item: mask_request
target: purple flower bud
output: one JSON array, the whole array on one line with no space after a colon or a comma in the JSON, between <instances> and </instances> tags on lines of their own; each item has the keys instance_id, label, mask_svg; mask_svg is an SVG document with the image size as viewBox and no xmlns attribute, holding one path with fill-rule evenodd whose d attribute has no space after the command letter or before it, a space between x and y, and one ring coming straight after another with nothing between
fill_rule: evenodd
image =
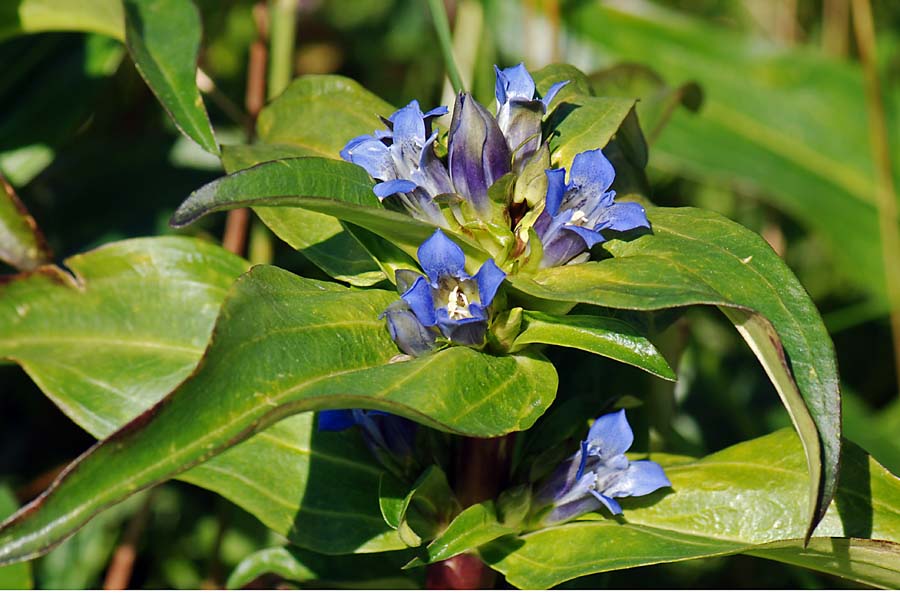
<instances>
[{"instance_id":1,"label":"purple flower bud","mask_svg":"<svg viewBox=\"0 0 900 602\"><path fill-rule=\"evenodd\" d=\"M470 202L480 216L488 219L491 215L488 190L495 181L510 171L511 154L505 138L493 116L467 93L460 93L456 100L449 136L449 174L456 192Z\"/></svg>"}]
</instances>

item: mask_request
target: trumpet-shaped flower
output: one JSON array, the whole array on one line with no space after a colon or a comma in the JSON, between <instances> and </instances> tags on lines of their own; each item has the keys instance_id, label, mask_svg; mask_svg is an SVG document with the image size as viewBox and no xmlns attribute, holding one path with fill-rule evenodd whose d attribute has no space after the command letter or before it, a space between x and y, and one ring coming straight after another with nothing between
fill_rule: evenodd
<instances>
[{"instance_id":1,"label":"trumpet-shaped flower","mask_svg":"<svg viewBox=\"0 0 900 602\"><path fill-rule=\"evenodd\" d=\"M623 510L615 498L646 495L671 484L660 465L651 461L629 461L624 454L633 443L633 433L627 421L624 410L599 417L593 424L579 451L555 472L537 494L536 501L539 507L552 506L551 510L543 519L543 524L548 525L566 521L605 506L613 515L621 514Z\"/></svg>"},{"instance_id":2,"label":"trumpet-shaped flower","mask_svg":"<svg viewBox=\"0 0 900 602\"><path fill-rule=\"evenodd\" d=\"M442 335L454 343L477 346L483 343L487 325L489 307L506 275L491 258L485 262L474 277L465 272L465 257L462 250L439 229L418 248L418 259L426 275L416 277L400 296L424 330L437 328ZM393 327L389 320L389 329L401 349L415 347L423 332L416 328L404 317L405 326L401 329L395 314Z\"/></svg>"},{"instance_id":3,"label":"trumpet-shaped flower","mask_svg":"<svg viewBox=\"0 0 900 602\"><path fill-rule=\"evenodd\" d=\"M422 114L418 102L414 100L405 107L397 111L385 122L389 129L356 137L347 143L340 154L343 159L363 167L374 178L381 181L372 189L381 200L395 194L410 214L418 219L442 226L446 226L446 221L433 200L435 196L453 191L448 171L435 155L434 144L438 131L431 128L433 118L447 113L447 107L438 107Z\"/></svg>"},{"instance_id":4,"label":"trumpet-shaped flower","mask_svg":"<svg viewBox=\"0 0 900 602\"><path fill-rule=\"evenodd\" d=\"M402 474L410 466L415 463L415 446L416 424L410 420L381 411L354 409L350 410L327 410L318 413L318 431L342 431L355 426L359 427L366 445L379 461L388 468L396 469Z\"/></svg>"},{"instance_id":5,"label":"trumpet-shaped flower","mask_svg":"<svg viewBox=\"0 0 900 602\"><path fill-rule=\"evenodd\" d=\"M546 170L548 181L545 207L534 226L543 246L542 268L566 264L598 243L606 240L603 231L623 232L637 228L650 228L644 209L640 204L632 202L615 202L615 191L609 190L615 177L615 170L600 149L580 153L574 158L567 184L565 168Z\"/></svg>"},{"instance_id":6,"label":"trumpet-shaped flower","mask_svg":"<svg viewBox=\"0 0 900 602\"><path fill-rule=\"evenodd\" d=\"M566 85L568 81L557 82L551 86L544 98L537 98L535 82L525 67L521 64L501 70L495 66L496 78L495 94L497 103L497 123L506 139L513 156L513 162L518 172L540 147L542 140L541 126L543 117L556 94Z\"/></svg>"}]
</instances>

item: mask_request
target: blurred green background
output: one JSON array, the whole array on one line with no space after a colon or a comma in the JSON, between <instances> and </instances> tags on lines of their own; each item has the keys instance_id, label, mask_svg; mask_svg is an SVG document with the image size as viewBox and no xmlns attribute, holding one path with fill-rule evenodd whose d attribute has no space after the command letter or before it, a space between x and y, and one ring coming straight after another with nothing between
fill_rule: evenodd
<instances>
[{"instance_id":1,"label":"blurred green background","mask_svg":"<svg viewBox=\"0 0 900 602\"><path fill-rule=\"evenodd\" d=\"M570 62L591 75L597 94L639 96L639 115L650 145L651 201L660 205L694 205L716 210L760 233L781 254L812 295L834 339L842 377L845 434L900 475L900 406L878 219L877 174L870 144L864 75L847 0L687 0L607 2L580 0L449 0L463 75L482 103L493 102L494 64L504 67L523 60L531 70L552 62ZM122 45L98 34L44 33L0 41L0 168L44 231L57 260L124 237L172 233L166 222L181 199L222 172L217 160L180 136L123 52ZM583 380L561 383L560 397L635 395L648 403L654 445L679 453L704 454L787 425L788 419L764 373L722 315L692 309L660 337L660 346L680 375L677 384L660 383L628 367L592 363ZM174 481L105 513L67 543L35 563L33 579L39 588L102 587L111 557L123 538L137 543L137 558L131 588L223 587L229 573L249 552L280 542L252 517L211 493ZM396 106L417 98L424 107L447 103L443 66L425 3L417 0L299 0L294 74L338 73L352 77ZM16 365L1 365L0 376L0 480L23 503L41 491L57 471L92 443L92 438L66 419ZM223 143L245 141L245 95L250 48L266 28L257 3L247 0L198 0L206 33L199 65L217 86L206 98L217 134ZM563 587L713 587L717 588L856 587L851 583L797 568L741 556L631 570L573 581ZM877 63L892 150L900 144L900 2L873 1L878 46ZM315 278L318 270L284 244L276 242L274 263ZM219 215L189 233L219 241L225 219ZM577 365L593 361L579 352L556 350L554 358ZM890 155L894 176L900 176L900 152ZM900 268L900 257L887 257L888 266Z\"/></svg>"}]
</instances>

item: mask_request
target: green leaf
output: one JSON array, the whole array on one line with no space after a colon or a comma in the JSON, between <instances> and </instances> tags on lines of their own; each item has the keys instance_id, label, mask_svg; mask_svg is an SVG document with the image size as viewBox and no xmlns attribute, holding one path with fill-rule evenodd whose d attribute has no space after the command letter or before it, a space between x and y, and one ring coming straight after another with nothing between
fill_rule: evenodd
<instances>
[{"instance_id":1,"label":"green leaf","mask_svg":"<svg viewBox=\"0 0 900 602\"><path fill-rule=\"evenodd\" d=\"M191 373L205 349L219 306L232 282L247 269L246 262L214 245L184 237L139 238L107 245L85 254L71 257L65 263L72 275L52 265L4 283L0 297L0 357L16 361L55 403L74 421L96 436L106 436L160 399Z\"/></svg>"},{"instance_id":2,"label":"green leaf","mask_svg":"<svg viewBox=\"0 0 900 602\"><path fill-rule=\"evenodd\" d=\"M537 90L543 99L552 85L558 82L567 81L567 85L560 89L550 104L551 111L563 102L572 101L578 97L593 96L593 91L590 80L584 73L572 65L560 63L554 63L546 66L532 73Z\"/></svg>"},{"instance_id":3,"label":"green leaf","mask_svg":"<svg viewBox=\"0 0 900 602\"><path fill-rule=\"evenodd\" d=\"M121 0L80 0L76 2L69 0L18 0L0 4L0 40L19 35L50 31L77 31L92 32L109 36L124 41L124 18Z\"/></svg>"},{"instance_id":4,"label":"green leaf","mask_svg":"<svg viewBox=\"0 0 900 602\"><path fill-rule=\"evenodd\" d=\"M823 238L844 275L878 299L884 312L887 308L876 203L874 167L869 151L868 129L858 126L860 115L866 115L863 73L857 62L830 59L813 47L786 47L756 35L749 35L655 5L650 12L624 4L614 7L589 2L563 14L570 34L609 61L651 64L667 81L696 81L704 91L704 106L695 116L678 110L654 145L653 166L667 172L755 192ZM900 170L900 155L893 153L895 174ZM794 85L802 80L809 87Z\"/></svg>"},{"instance_id":5,"label":"green leaf","mask_svg":"<svg viewBox=\"0 0 900 602\"><path fill-rule=\"evenodd\" d=\"M33 270L51 260L51 253L42 234L38 228L36 222L18 198L14 190L4 178L0 175L0 260L5 262L21 271Z\"/></svg>"},{"instance_id":6,"label":"green leaf","mask_svg":"<svg viewBox=\"0 0 900 602\"><path fill-rule=\"evenodd\" d=\"M573 96L561 103L547 119L550 139L551 161L556 166L569 168L575 155L581 152L605 147L615 134L635 105L635 99L615 98L606 98L587 96Z\"/></svg>"},{"instance_id":7,"label":"green leaf","mask_svg":"<svg viewBox=\"0 0 900 602\"><path fill-rule=\"evenodd\" d=\"M629 242L613 241L604 245L614 258L544 270L532 280L516 276L510 279L513 286L535 297L627 309L649 310L698 304L719 305L735 323L773 381L804 443L810 472L810 528L815 526L834 494L840 460L840 394L833 346L817 311L799 282L764 240L748 230L713 212L689 208L653 208L646 210L654 232Z\"/></svg>"},{"instance_id":8,"label":"green leaf","mask_svg":"<svg viewBox=\"0 0 900 602\"><path fill-rule=\"evenodd\" d=\"M369 134L384 127L378 116L390 117L394 110L390 105L349 78L331 75L314 75L298 78L276 99L260 113L257 124L259 138L269 144L297 145L321 156L338 159L340 151L350 139L363 134Z\"/></svg>"},{"instance_id":9,"label":"green leaf","mask_svg":"<svg viewBox=\"0 0 900 602\"><path fill-rule=\"evenodd\" d=\"M516 351L530 344L547 344L575 348L606 357L637 367L662 378L674 381L677 377L664 358L648 339L640 334L630 323L610 317L583 315L569 315L557 316L535 311L523 311L523 330L516 339L512 349Z\"/></svg>"},{"instance_id":10,"label":"green leaf","mask_svg":"<svg viewBox=\"0 0 900 602\"><path fill-rule=\"evenodd\" d=\"M197 58L202 36L200 14L190 0L124 0L125 16L126 44L138 70L181 132L212 154L219 154L219 148L196 83Z\"/></svg>"},{"instance_id":11,"label":"green leaf","mask_svg":"<svg viewBox=\"0 0 900 602\"><path fill-rule=\"evenodd\" d=\"M386 472L382 477L379 487L379 504L384 521L394 529L399 529L406 519L411 503L420 506L422 514L433 521L448 520L460 510L459 506L449 485L445 474L436 464L427 468L412 486L404 485Z\"/></svg>"},{"instance_id":12,"label":"green leaf","mask_svg":"<svg viewBox=\"0 0 900 602\"><path fill-rule=\"evenodd\" d=\"M398 351L377 316L397 295L384 291L349 291L341 286L306 280L270 266L257 266L235 284L225 302L201 367L170 396L81 457L47 493L0 528L0 564L36 556L61 541L101 510L208 459L291 414L313 410L358 407L388 411L448 432L488 438L529 427L553 400L558 382L552 365L540 356L517 355L496 357L458 346L407 362L389 363Z\"/></svg>"},{"instance_id":13,"label":"green leaf","mask_svg":"<svg viewBox=\"0 0 900 602\"><path fill-rule=\"evenodd\" d=\"M370 286L385 279L385 275L366 250L353 236L346 231L339 220L323 214L296 208L258 207L253 209L260 218L277 236L302 253L311 261L332 277L355 286ZM283 145L256 145L252 146L226 146L223 150L223 163L229 174L269 161L307 156L311 154L302 148Z\"/></svg>"},{"instance_id":14,"label":"green leaf","mask_svg":"<svg viewBox=\"0 0 900 602\"><path fill-rule=\"evenodd\" d=\"M802 501L806 471L804 456L797 437L788 429L740 444L696 461L665 466L672 487L641 498L621 498L624 515L616 520L588 514L581 520L524 535L501 539L481 548L481 556L519 588L546 588L581 575L638 566L713 556L746 553L768 557L821 570L878 585L895 587L900 580L900 562L896 555L878 554L875 569L864 565L881 539L892 543L885 548L894 550L900 538L900 481L853 444L846 444L845 468L837 495L810 544L818 560L806 558L801 545L807 519ZM841 562L845 547L830 538L849 538L872 540L853 547L854 562ZM667 456L652 458L667 465Z\"/></svg>"},{"instance_id":15,"label":"green leaf","mask_svg":"<svg viewBox=\"0 0 900 602\"><path fill-rule=\"evenodd\" d=\"M53 267L7 282L0 298L0 328L9 335L0 342L0 353L19 362L41 388L69 417L96 437L105 437L164 397L193 371L205 348L219 308L231 283L248 267L243 260L213 245L186 238L169 237L118 242L70 259L67 264L75 279ZM373 505L381 471L355 433L316 433L311 414L287 419L223 454L182 475L182 479L224 495L297 544L332 554L406 547L386 526ZM326 476L334 470L342 470L353 486ZM108 307L112 311L98 312L98 307ZM83 353L88 344L92 353Z\"/></svg>"},{"instance_id":16,"label":"green leaf","mask_svg":"<svg viewBox=\"0 0 900 602\"><path fill-rule=\"evenodd\" d=\"M344 77L315 75L298 78L277 98L261 112L257 124L257 132L264 145L255 145L255 160L239 164L240 168L278 158L316 155L339 160L339 151L352 138L384 127L377 115L389 116L394 112L392 107L353 81ZM368 286L384 278L381 271L359 240L345 232L339 220L324 214L291 207L254 207L254 211L278 236L303 253L328 274L357 286ZM289 148L294 149L293 154L278 154ZM229 172L236 170L226 164Z\"/></svg>"},{"instance_id":17,"label":"green leaf","mask_svg":"<svg viewBox=\"0 0 900 602\"><path fill-rule=\"evenodd\" d=\"M430 543L421 556L408 563L405 568L409 568L437 562L451 558L457 555L474 549L498 538L516 532L515 528L501 524L497 517L496 509L493 502L488 501L471 506L458 515L447 528Z\"/></svg>"},{"instance_id":18,"label":"green leaf","mask_svg":"<svg viewBox=\"0 0 900 602\"><path fill-rule=\"evenodd\" d=\"M33 581L32 577L31 564L23 562L0 568L0 590L28 590L33 588ZM6 518L12 514L18 506L17 502L11 491L7 487L0 485L0 517Z\"/></svg>"},{"instance_id":19,"label":"green leaf","mask_svg":"<svg viewBox=\"0 0 900 602\"><path fill-rule=\"evenodd\" d=\"M170 222L174 227L182 227L209 213L243 206L266 207L300 207L335 217L368 230L390 241L410 256L415 256L418 248L436 230L434 225L419 221L405 214L385 209L372 191L371 179L362 168L346 162L316 157L305 157L272 161L216 180L194 192L176 211ZM483 260L485 254L464 239L456 238L470 261Z\"/></svg>"},{"instance_id":20,"label":"green leaf","mask_svg":"<svg viewBox=\"0 0 900 602\"><path fill-rule=\"evenodd\" d=\"M345 558L317 555L297 547L261 549L246 558L233 570L226 583L227 589L237 589L245 587L258 578L270 574L298 583L313 583L330 587L345 587L367 589L419 589L418 581L408 574L400 575L397 569L401 561L399 554L370 554Z\"/></svg>"}]
</instances>

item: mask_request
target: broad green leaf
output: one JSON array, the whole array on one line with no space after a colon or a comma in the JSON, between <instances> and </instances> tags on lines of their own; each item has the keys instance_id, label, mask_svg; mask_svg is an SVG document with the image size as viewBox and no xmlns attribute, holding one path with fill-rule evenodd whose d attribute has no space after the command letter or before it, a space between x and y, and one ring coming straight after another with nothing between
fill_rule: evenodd
<instances>
[{"instance_id":1,"label":"broad green leaf","mask_svg":"<svg viewBox=\"0 0 900 602\"><path fill-rule=\"evenodd\" d=\"M747 552L750 555L795 565L843 577L875 587L894 589L900 588L900 543L860 538L816 537L811 540L808 546L804 546L803 540L782 541L757 547Z\"/></svg>"},{"instance_id":2,"label":"broad green leaf","mask_svg":"<svg viewBox=\"0 0 900 602\"><path fill-rule=\"evenodd\" d=\"M122 500L137 491L177 475L292 414L314 410L357 407L388 411L452 433L489 438L529 427L554 398L558 379L551 364L539 356L518 355L495 357L460 346L405 362L389 363L398 351L377 316L397 295L384 291L349 291L341 286L307 280L270 266L258 266L238 280L227 297L201 367L170 396L81 457L45 496L23 509L0 529L0 564L36 556L71 534L99 511Z\"/></svg>"},{"instance_id":3,"label":"broad green leaf","mask_svg":"<svg viewBox=\"0 0 900 602\"><path fill-rule=\"evenodd\" d=\"M438 562L474 549L498 538L516 532L515 528L503 525L497 518L497 512L493 502L488 501L471 506L458 515L449 526L428 545L421 556L407 564L406 568Z\"/></svg>"},{"instance_id":4,"label":"broad green leaf","mask_svg":"<svg viewBox=\"0 0 900 602\"><path fill-rule=\"evenodd\" d=\"M547 123L552 162L554 166L569 168L575 155L581 152L605 147L615 134L635 105L635 99L617 98L606 98L587 96L573 96L561 103L548 118Z\"/></svg>"},{"instance_id":5,"label":"broad green leaf","mask_svg":"<svg viewBox=\"0 0 900 602\"><path fill-rule=\"evenodd\" d=\"M340 149L354 137L384 127L377 115L391 116L393 108L355 82L344 77L315 75L298 78L277 98L261 112L257 125L258 136L264 144L248 148L266 149L256 151L256 160L239 164L243 168L271 159L312 155L338 159ZM281 238L302 252L312 261L332 276L358 286L368 286L384 278L379 266L373 261L360 241L346 232L338 220L330 216L292 207L254 207L254 211ZM296 149L291 155L271 156L277 152L270 149Z\"/></svg>"},{"instance_id":6,"label":"broad green leaf","mask_svg":"<svg viewBox=\"0 0 900 602\"><path fill-rule=\"evenodd\" d=\"M332 277L355 286L370 286L385 279L385 275L363 246L348 233L337 219L323 214L296 208L256 207L255 211L262 221L283 240L302 253L311 261ZM310 151L287 145L256 145L252 146L226 146L223 150L223 163L228 173L234 173L261 163L310 155Z\"/></svg>"},{"instance_id":7,"label":"broad green leaf","mask_svg":"<svg viewBox=\"0 0 900 602\"><path fill-rule=\"evenodd\" d=\"M25 590L32 589L33 585L32 572L30 563L24 562L0 568L0 590ZM12 493L7 487L0 485L0 517L6 518L12 514L17 508L18 504Z\"/></svg>"},{"instance_id":8,"label":"broad green leaf","mask_svg":"<svg viewBox=\"0 0 900 602\"><path fill-rule=\"evenodd\" d=\"M54 266L43 266L35 272L6 282L0 289L0 357L16 361L55 403L74 421L96 436L107 435L163 397L190 374L205 349L219 306L232 282L248 267L243 260L211 244L184 237L139 238L108 245L68 259L65 263L72 275Z\"/></svg>"},{"instance_id":9,"label":"broad green leaf","mask_svg":"<svg viewBox=\"0 0 900 602\"><path fill-rule=\"evenodd\" d=\"M7 335L0 343L0 353L19 362L46 394L75 422L97 438L106 437L165 396L192 372L203 353L220 306L231 283L248 267L244 261L212 245L185 238L172 237L115 243L70 259L67 264L75 279L53 267L10 281L0 292L0 327ZM310 414L287 419L220 456L182 475L182 479L222 494L259 518L264 524L300 545L330 553L344 553L406 547L387 528L373 504L381 471L355 433L316 433ZM350 485L324 476L338 468L348 476Z\"/></svg>"},{"instance_id":10,"label":"broad green leaf","mask_svg":"<svg viewBox=\"0 0 900 602\"><path fill-rule=\"evenodd\" d=\"M641 498L620 499L625 514L617 520L588 514L581 520L524 535L501 539L481 548L481 556L519 588L546 588L581 575L636 566L747 552L807 567L815 561L815 568L881 586L895 587L900 581L900 561L896 555L877 554L877 571L867 566L880 539L892 543L885 548L894 550L900 538L900 481L852 443L846 446L846 466L836 497L810 543L819 560L808 559L801 546L807 520L803 500L805 469L804 455L797 437L788 429L732 447L697 461L665 466L673 487ZM841 564L846 546L834 544L832 538L860 538L868 541L855 546L854 561ZM666 456L652 458L667 465Z\"/></svg>"},{"instance_id":11,"label":"broad green leaf","mask_svg":"<svg viewBox=\"0 0 900 602\"><path fill-rule=\"evenodd\" d=\"M736 325L769 374L802 439L806 451L810 475L810 527L815 525L834 494L840 457L840 398L834 349L817 310L796 278L761 237L717 214L693 208L659 208L646 210L654 232L629 241L612 241L604 247L614 255L611 259L543 270L532 280L521 277L510 278L515 287L535 297L626 309L649 310L698 304L719 305Z\"/></svg>"},{"instance_id":12,"label":"broad green leaf","mask_svg":"<svg viewBox=\"0 0 900 602\"><path fill-rule=\"evenodd\" d=\"M257 124L257 131L261 140L268 144L298 145L324 157L339 158L339 152L351 138L364 134L370 134L376 130L385 128L378 116L388 117L395 111L390 105L349 78L331 75L313 75L297 79L276 99L260 113Z\"/></svg>"},{"instance_id":13,"label":"broad green leaf","mask_svg":"<svg viewBox=\"0 0 900 602\"><path fill-rule=\"evenodd\" d=\"M642 369L652 374L668 380L676 380L675 374L664 358L648 339L640 334L632 325L624 321L610 317L583 315L569 315L557 316L535 311L523 311L523 330L516 339L513 347L514 351L531 344L547 344L574 348L610 358Z\"/></svg>"},{"instance_id":14,"label":"broad green leaf","mask_svg":"<svg viewBox=\"0 0 900 602\"><path fill-rule=\"evenodd\" d=\"M876 204L874 167L869 150L868 131L858 119L867 113L862 71L857 62L830 60L816 48L788 47L655 6L650 10L623 4L615 6L587 3L564 13L569 34L610 62L648 63L669 82L695 80L704 91L704 105L696 116L677 110L654 146L652 165L668 172L754 191L824 239L843 273L887 308ZM893 154L894 173L900 173L900 153Z\"/></svg>"},{"instance_id":15,"label":"broad green leaf","mask_svg":"<svg viewBox=\"0 0 900 602\"><path fill-rule=\"evenodd\" d=\"M211 154L219 154L219 148L196 83L197 58L202 36L200 14L190 0L124 0L126 39L126 44L137 68L179 130Z\"/></svg>"},{"instance_id":16,"label":"broad green leaf","mask_svg":"<svg viewBox=\"0 0 900 602\"><path fill-rule=\"evenodd\" d=\"M544 97L552 85L558 82L564 81L568 82L557 94L552 101L549 108L551 111L561 103L573 100L577 97L592 96L593 90L589 79L584 73L572 65L560 63L554 63L546 66L532 73L533 78L537 89L542 98Z\"/></svg>"},{"instance_id":17,"label":"broad green leaf","mask_svg":"<svg viewBox=\"0 0 900 602\"><path fill-rule=\"evenodd\" d=\"M403 559L399 554L372 554L345 558L318 555L298 548L283 548L271 548L260 550L244 559L234 570L229 577L226 585L227 589L238 589L246 586L256 579L268 574L275 575L289 581L315 584L319 586L360 589L420 589L418 580L408 573L400 573L398 569Z\"/></svg>"},{"instance_id":18,"label":"broad green leaf","mask_svg":"<svg viewBox=\"0 0 900 602\"><path fill-rule=\"evenodd\" d=\"M42 234L38 228L36 222L18 198L13 189L4 178L0 175L0 260L5 262L22 271L32 270L50 261L51 253Z\"/></svg>"},{"instance_id":19,"label":"broad green leaf","mask_svg":"<svg viewBox=\"0 0 900 602\"><path fill-rule=\"evenodd\" d=\"M273 161L218 179L195 191L176 211L170 222L174 227L182 227L209 213L243 206L266 207L300 207L335 217L370 231L390 241L410 256L415 256L417 248L435 231L435 226L415 219L402 213L385 209L372 191L371 180L362 168L346 162L316 157L304 157ZM483 260L484 253L462 239L457 239L471 261Z\"/></svg>"},{"instance_id":20,"label":"broad green leaf","mask_svg":"<svg viewBox=\"0 0 900 602\"><path fill-rule=\"evenodd\" d=\"M21 0L0 3L0 40L14 36L49 31L79 31L92 32L105 35L121 40L125 39L122 0Z\"/></svg>"},{"instance_id":21,"label":"broad green leaf","mask_svg":"<svg viewBox=\"0 0 900 602\"><path fill-rule=\"evenodd\" d=\"M438 520L447 519L459 512L460 508L449 485L445 474L436 464L427 468L412 486L405 485L385 472L379 486L379 503L382 515L386 523L394 529L400 528L412 503L422 506L420 512Z\"/></svg>"}]
</instances>

